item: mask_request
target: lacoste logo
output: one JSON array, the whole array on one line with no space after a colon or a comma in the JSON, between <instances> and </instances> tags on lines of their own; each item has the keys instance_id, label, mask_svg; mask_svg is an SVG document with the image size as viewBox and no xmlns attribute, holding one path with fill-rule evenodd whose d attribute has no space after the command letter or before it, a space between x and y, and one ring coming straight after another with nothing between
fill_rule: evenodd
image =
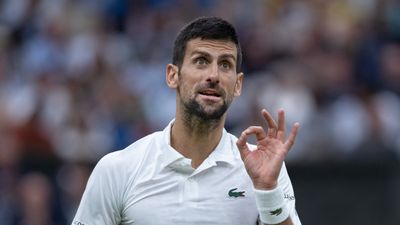
<instances>
[{"instance_id":1,"label":"lacoste logo","mask_svg":"<svg viewBox=\"0 0 400 225\"><path fill-rule=\"evenodd\" d=\"M234 198L241 197L245 197L244 193L246 192L244 191L234 191L238 189L236 188L232 188L234 189L229 190L228 195L231 197L236 197Z\"/></svg>"},{"instance_id":2,"label":"lacoste logo","mask_svg":"<svg viewBox=\"0 0 400 225\"><path fill-rule=\"evenodd\" d=\"M277 216L281 214L282 212L282 208L278 208L278 209L271 211L269 211L270 215L274 215Z\"/></svg>"}]
</instances>

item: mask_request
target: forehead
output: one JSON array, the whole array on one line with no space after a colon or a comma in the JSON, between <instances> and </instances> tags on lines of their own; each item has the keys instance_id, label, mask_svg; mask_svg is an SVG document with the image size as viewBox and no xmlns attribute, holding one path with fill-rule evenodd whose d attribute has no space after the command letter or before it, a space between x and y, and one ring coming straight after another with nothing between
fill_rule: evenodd
<instances>
[{"instance_id":1,"label":"forehead","mask_svg":"<svg viewBox=\"0 0 400 225\"><path fill-rule=\"evenodd\" d=\"M226 40L217 40L205 39L197 38L191 40L187 42L186 52L186 56L190 56L192 54L196 52L205 52L211 55L216 55L214 56L223 55L228 55L226 54L232 55L236 60L237 54L237 50L236 46L232 41Z\"/></svg>"}]
</instances>

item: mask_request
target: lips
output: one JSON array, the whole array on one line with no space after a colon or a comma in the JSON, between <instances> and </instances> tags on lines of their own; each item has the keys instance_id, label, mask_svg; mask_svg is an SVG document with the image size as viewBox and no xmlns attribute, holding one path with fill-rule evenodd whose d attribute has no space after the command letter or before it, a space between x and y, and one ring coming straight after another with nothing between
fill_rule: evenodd
<instances>
[{"instance_id":1,"label":"lips","mask_svg":"<svg viewBox=\"0 0 400 225\"><path fill-rule=\"evenodd\" d=\"M216 97L220 97L221 95L217 90L211 89L205 89L200 91L199 90L199 94L203 95Z\"/></svg>"}]
</instances>

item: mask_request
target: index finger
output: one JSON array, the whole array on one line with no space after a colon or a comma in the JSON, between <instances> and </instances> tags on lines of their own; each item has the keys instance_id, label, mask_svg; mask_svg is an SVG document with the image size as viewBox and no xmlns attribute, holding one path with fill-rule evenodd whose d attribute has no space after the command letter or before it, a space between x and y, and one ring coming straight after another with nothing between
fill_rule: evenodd
<instances>
[{"instance_id":1,"label":"index finger","mask_svg":"<svg viewBox=\"0 0 400 225\"><path fill-rule=\"evenodd\" d=\"M236 144L238 148L242 159L245 160L245 159L250 152L250 151L247 145L247 139L248 133L247 135L245 131L243 131L239 137L236 143Z\"/></svg>"}]
</instances>

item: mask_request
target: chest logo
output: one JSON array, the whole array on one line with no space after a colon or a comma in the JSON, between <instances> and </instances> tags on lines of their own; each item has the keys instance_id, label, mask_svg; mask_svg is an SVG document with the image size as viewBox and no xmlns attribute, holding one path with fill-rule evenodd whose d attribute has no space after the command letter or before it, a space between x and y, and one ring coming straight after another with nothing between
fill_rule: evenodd
<instances>
[{"instance_id":1,"label":"chest logo","mask_svg":"<svg viewBox=\"0 0 400 225\"><path fill-rule=\"evenodd\" d=\"M238 197L245 197L245 191L237 191L236 192L237 188L234 188L230 190L229 191L228 193L229 197L233 197L237 198Z\"/></svg>"}]
</instances>

